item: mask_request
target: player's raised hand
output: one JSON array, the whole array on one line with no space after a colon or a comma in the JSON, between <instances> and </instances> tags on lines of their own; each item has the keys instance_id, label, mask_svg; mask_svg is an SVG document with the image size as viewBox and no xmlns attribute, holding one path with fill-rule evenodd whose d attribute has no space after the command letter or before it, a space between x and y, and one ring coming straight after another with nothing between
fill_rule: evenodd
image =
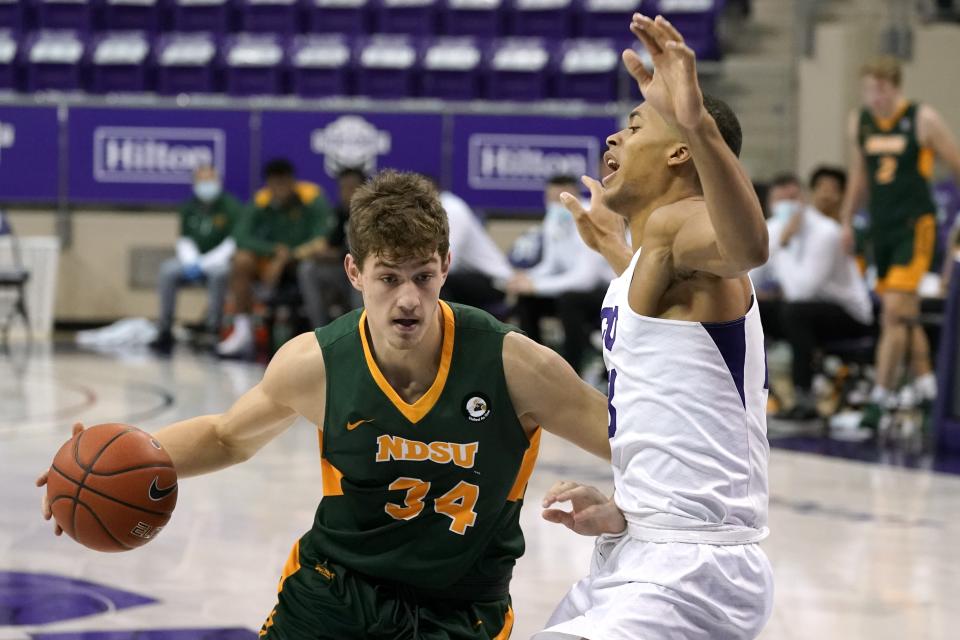
<instances>
[{"instance_id":1,"label":"player's raised hand","mask_svg":"<svg viewBox=\"0 0 960 640\"><path fill-rule=\"evenodd\" d=\"M605 533L614 534L622 533L626 526L625 518L612 499L607 497L594 487L566 481L562 481L555 484L548 492L543 501L543 518L551 522L562 524L578 534L589 536L597 536ZM559 502L571 502L572 511L548 508Z\"/></svg>"},{"instance_id":2,"label":"player's raised hand","mask_svg":"<svg viewBox=\"0 0 960 640\"><path fill-rule=\"evenodd\" d=\"M41 501L41 512L44 519L49 521L52 517L52 512L46 492L44 490ZM49 473L49 468L36 479L36 487L42 487L47 484ZM78 422L73 425L71 438L75 436L84 430L83 424ZM62 535L63 531L61 527L55 524L54 534L58 536Z\"/></svg>"},{"instance_id":3,"label":"player's raised hand","mask_svg":"<svg viewBox=\"0 0 960 640\"><path fill-rule=\"evenodd\" d=\"M625 50L622 57L628 72L636 80L645 99L668 123L681 128L692 129L700 123L704 113L703 98L697 77L695 53L685 42L682 36L670 22L660 15L653 19L638 13L633 16L630 31L642 42L652 58L654 69L652 74L645 68L636 52L631 49Z\"/></svg>"},{"instance_id":4,"label":"player's raised hand","mask_svg":"<svg viewBox=\"0 0 960 640\"><path fill-rule=\"evenodd\" d=\"M585 210L577 196L564 192L560 197L564 206L572 213L580 235L586 245L595 251L601 252L604 241L615 238L622 242L625 235L625 219L603 205L603 188L600 182L584 175L581 180L591 193L590 210Z\"/></svg>"}]
</instances>

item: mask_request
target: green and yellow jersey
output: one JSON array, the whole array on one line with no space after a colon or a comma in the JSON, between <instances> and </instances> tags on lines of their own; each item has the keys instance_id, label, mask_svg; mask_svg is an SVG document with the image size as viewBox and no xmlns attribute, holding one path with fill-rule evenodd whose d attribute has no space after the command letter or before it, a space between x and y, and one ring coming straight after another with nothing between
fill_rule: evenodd
<instances>
[{"instance_id":1,"label":"green and yellow jersey","mask_svg":"<svg viewBox=\"0 0 960 640\"><path fill-rule=\"evenodd\" d=\"M194 197L182 204L179 211L180 223L180 235L193 241L202 255L216 247L231 235L242 212L242 205L232 196L225 192L209 203L205 203Z\"/></svg>"},{"instance_id":2,"label":"green and yellow jersey","mask_svg":"<svg viewBox=\"0 0 960 640\"><path fill-rule=\"evenodd\" d=\"M539 442L539 429L529 438L517 417L508 392L502 361L503 337L513 330L480 310L441 302L443 321L442 353L438 374L431 388L416 402L408 405L386 381L372 354L363 311L355 311L316 331L326 367L326 411L320 436L323 495L312 529L301 539L299 553L316 563L328 558L366 576L444 597L485 599L506 596L514 562L525 550L518 518L526 485L535 463Z\"/></svg>"},{"instance_id":3,"label":"green and yellow jersey","mask_svg":"<svg viewBox=\"0 0 960 640\"><path fill-rule=\"evenodd\" d=\"M905 102L893 117L885 120L877 119L866 109L862 110L859 117L858 140L865 162L869 187L868 206L871 218L871 229L878 233L911 229L920 217L934 213L936 209L929 189L934 167L934 154L931 148L922 146L918 136L918 104Z\"/></svg>"}]
</instances>

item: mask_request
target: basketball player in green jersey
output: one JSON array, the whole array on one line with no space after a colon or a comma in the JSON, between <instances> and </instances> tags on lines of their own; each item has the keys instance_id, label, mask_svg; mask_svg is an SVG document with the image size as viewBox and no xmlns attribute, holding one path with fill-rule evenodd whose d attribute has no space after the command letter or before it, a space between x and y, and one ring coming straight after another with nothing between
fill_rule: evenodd
<instances>
[{"instance_id":1,"label":"basketball player in green jersey","mask_svg":"<svg viewBox=\"0 0 960 640\"><path fill-rule=\"evenodd\" d=\"M477 639L508 638L514 621L508 589L514 562L525 550L518 518L525 487L534 465L540 437L540 426L609 461L606 397L584 383L561 357L476 309L443 303L438 297L450 265L447 218L434 188L419 175L384 172L362 187L352 199L346 269L351 282L363 295L365 310L352 312L323 328L294 338L277 353L260 382L223 414L198 417L166 427L154 435L170 454L180 478L212 472L246 460L302 416L319 428L323 496L312 528L295 544L280 581L278 601L259 634L270 640Z\"/></svg>"},{"instance_id":2,"label":"basketball player in green jersey","mask_svg":"<svg viewBox=\"0 0 960 640\"><path fill-rule=\"evenodd\" d=\"M864 66L862 73L863 109L850 115L847 129L851 145L849 180L840 216L848 248L852 248L852 219L866 195L870 221L870 239L878 274L878 288L883 304L881 334L876 353L876 384L863 417L862 426L876 428L896 386L897 373L909 346L916 389L922 402L928 402L936 396L936 380L932 371L929 345L923 328L910 323L918 318L920 306L918 290L921 279L930 268L936 244L936 209L930 193L935 156L944 161L960 182L960 149L941 116L930 106L908 101L900 91L901 69L896 58L882 57Z\"/></svg>"}]
</instances>

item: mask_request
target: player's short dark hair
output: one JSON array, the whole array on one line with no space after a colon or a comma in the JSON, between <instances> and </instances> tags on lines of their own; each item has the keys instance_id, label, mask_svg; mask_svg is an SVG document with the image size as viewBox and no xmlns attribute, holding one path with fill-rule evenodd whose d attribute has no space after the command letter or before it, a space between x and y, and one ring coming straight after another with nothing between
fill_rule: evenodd
<instances>
[{"instance_id":1,"label":"player's short dark hair","mask_svg":"<svg viewBox=\"0 0 960 640\"><path fill-rule=\"evenodd\" d=\"M724 101L710 94L703 94L704 107L713 118L723 139L736 156L739 157L741 151L743 138L740 122L731 107Z\"/></svg>"},{"instance_id":2,"label":"player's short dark hair","mask_svg":"<svg viewBox=\"0 0 960 640\"><path fill-rule=\"evenodd\" d=\"M267 162L264 166L263 172L264 180L275 177L279 178L294 177L296 172L293 164L288 160L284 158L275 158Z\"/></svg>"},{"instance_id":3,"label":"player's short dark hair","mask_svg":"<svg viewBox=\"0 0 960 640\"><path fill-rule=\"evenodd\" d=\"M559 174L551 176L546 183L551 186L560 186L579 185L579 181L577 177L569 174Z\"/></svg>"},{"instance_id":4,"label":"player's short dark hair","mask_svg":"<svg viewBox=\"0 0 960 640\"><path fill-rule=\"evenodd\" d=\"M776 175L769 181L769 189L787 186L797 186L802 188L802 183L796 174L784 172Z\"/></svg>"},{"instance_id":5,"label":"player's short dark hair","mask_svg":"<svg viewBox=\"0 0 960 640\"><path fill-rule=\"evenodd\" d=\"M402 262L412 259L428 259L436 250L443 260L449 253L449 225L436 188L420 174L387 170L378 174L359 188L351 201L348 229L348 240L351 254L361 269L368 255L381 255L393 262Z\"/></svg>"},{"instance_id":6,"label":"player's short dark hair","mask_svg":"<svg viewBox=\"0 0 960 640\"><path fill-rule=\"evenodd\" d=\"M844 169L838 167L826 165L820 165L812 173L809 182L809 188L814 189L819 181L823 178L831 178L837 181L841 191L845 191L847 180L847 175Z\"/></svg>"},{"instance_id":7,"label":"player's short dark hair","mask_svg":"<svg viewBox=\"0 0 960 640\"><path fill-rule=\"evenodd\" d=\"M365 183L370 178L361 168L355 167L346 167L339 170L337 174L337 181L341 180L345 178L352 177L357 178L361 183Z\"/></svg>"}]
</instances>

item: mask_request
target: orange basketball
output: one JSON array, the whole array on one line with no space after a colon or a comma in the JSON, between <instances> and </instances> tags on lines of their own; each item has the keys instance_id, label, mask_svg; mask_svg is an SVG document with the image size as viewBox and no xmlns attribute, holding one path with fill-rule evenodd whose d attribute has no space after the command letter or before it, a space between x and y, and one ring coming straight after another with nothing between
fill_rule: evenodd
<instances>
[{"instance_id":1,"label":"orange basketball","mask_svg":"<svg viewBox=\"0 0 960 640\"><path fill-rule=\"evenodd\" d=\"M88 428L63 445L54 458L48 477L47 494L55 520L67 534L88 548L106 552L126 551L143 545L155 537L170 519L177 500L177 476L170 457L158 442L147 433L129 425L117 424L103 424Z\"/></svg>"}]
</instances>

